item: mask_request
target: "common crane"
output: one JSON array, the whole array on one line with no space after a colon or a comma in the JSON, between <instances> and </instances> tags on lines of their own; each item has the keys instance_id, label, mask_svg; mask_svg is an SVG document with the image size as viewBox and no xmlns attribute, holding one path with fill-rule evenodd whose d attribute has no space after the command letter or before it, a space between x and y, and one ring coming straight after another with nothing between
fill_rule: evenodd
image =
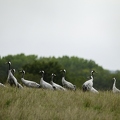
<instances>
[{"instance_id":1,"label":"common crane","mask_svg":"<svg viewBox=\"0 0 120 120\"><path fill-rule=\"evenodd\" d=\"M55 87L56 90L65 90L63 91L67 90L61 86L58 84L57 84L54 82L53 81L54 76L56 76L53 72L51 76L51 81L50 82L53 87Z\"/></svg>"},{"instance_id":2,"label":"common crane","mask_svg":"<svg viewBox=\"0 0 120 120\"><path fill-rule=\"evenodd\" d=\"M76 86L69 82L65 80L65 76L66 70L65 69L60 71L63 73L62 80L62 85L66 88L72 90L76 90Z\"/></svg>"},{"instance_id":3,"label":"common crane","mask_svg":"<svg viewBox=\"0 0 120 120\"><path fill-rule=\"evenodd\" d=\"M15 85L16 87L18 83L16 78L14 76L11 70L11 62L10 61L5 63L8 64L8 75L7 79L8 83L12 86Z\"/></svg>"},{"instance_id":4,"label":"common crane","mask_svg":"<svg viewBox=\"0 0 120 120\"><path fill-rule=\"evenodd\" d=\"M90 79L85 82L82 86L82 88L84 92L87 91L91 91L91 89L94 90L92 87L93 87L93 83L94 75L95 71L93 70L91 71L91 75Z\"/></svg>"},{"instance_id":5,"label":"common crane","mask_svg":"<svg viewBox=\"0 0 120 120\"><path fill-rule=\"evenodd\" d=\"M25 71L23 70L19 72L23 74L22 75L21 80L23 84L27 87L38 88L40 88L40 84L36 83L36 82L24 79Z\"/></svg>"},{"instance_id":6,"label":"common crane","mask_svg":"<svg viewBox=\"0 0 120 120\"><path fill-rule=\"evenodd\" d=\"M55 88L55 87L45 81L44 82L43 76L44 78L44 71L42 70L43 71L38 72L42 74L40 81L40 84L43 89L47 89L54 90Z\"/></svg>"},{"instance_id":7,"label":"common crane","mask_svg":"<svg viewBox=\"0 0 120 120\"><path fill-rule=\"evenodd\" d=\"M17 83L17 87L21 89L24 87L18 82ZM15 69L11 69L11 71L13 74L14 76L15 74Z\"/></svg>"},{"instance_id":8,"label":"common crane","mask_svg":"<svg viewBox=\"0 0 120 120\"><path fill-rule=\"evenodd\" d=\"M113 78L114 81L112 90L114 94L115 93L120 93L120 91L117 87L116 89L116 78Z\"/></svg>"}]
</instances>

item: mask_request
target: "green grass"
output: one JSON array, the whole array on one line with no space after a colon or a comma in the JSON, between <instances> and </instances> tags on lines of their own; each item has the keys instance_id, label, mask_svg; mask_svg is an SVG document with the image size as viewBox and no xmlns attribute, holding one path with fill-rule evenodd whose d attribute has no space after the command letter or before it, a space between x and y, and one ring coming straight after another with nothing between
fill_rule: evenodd
<instances>
[{"instance_id":1,"label":"green grass","mask_svg":"<svg viewBox=\"0 0 120 120\"><path fill-rule=\"evenodd\" d=\"M0 120L120 120L120 94L112 94L114 93L108 91L104 92L100 92L99 94L89 93L90 92L84 93L80 90L72 91L52 91L39 89L25 88L21 90L14 88L8 87L6 88L0 88Z\"/></svg>"}]
</instances>

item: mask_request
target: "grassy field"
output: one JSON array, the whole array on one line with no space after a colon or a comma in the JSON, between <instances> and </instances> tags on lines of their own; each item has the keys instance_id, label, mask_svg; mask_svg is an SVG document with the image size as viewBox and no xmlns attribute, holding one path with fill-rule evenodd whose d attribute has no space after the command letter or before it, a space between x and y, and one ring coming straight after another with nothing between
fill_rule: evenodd
<instances>
[{"instance_id":1,"label":"grassy field","mask_svg":"<svg viewBox=\"0 0 120 120\"><path fill-rule=\"evenodd\" d=\"M120 120L120 94L114 94L111 92L100 92L99 94L89 93L84 93L80 90L76 90L75 92L71 91L52 91L39 89L25 88L21 90L14 88L9 87L5 88L0 88L0 120Z\"/></svg>"}]
</instances>

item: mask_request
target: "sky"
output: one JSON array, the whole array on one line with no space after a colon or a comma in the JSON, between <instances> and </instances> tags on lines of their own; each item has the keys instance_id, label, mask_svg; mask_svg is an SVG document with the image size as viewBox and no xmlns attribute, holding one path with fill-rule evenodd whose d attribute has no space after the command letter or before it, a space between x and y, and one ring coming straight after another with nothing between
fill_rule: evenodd
<instances>
[{"instance_id":1,"label":"sky","mask_svg":"<svg viewBox=\"0 0 120 120\"><path fill-rule=\"evenodd\" d=\"M0 0L0 56L3 57L9 55L9 54L14 55L22 53L26 55L36 54L39 57L51 57L49 56L61 57L65 55L70 56L77 56L77 57L95 61L99 65L105 69L112 70L120 70L120 56L119 52L120 48L120 0L19 0Z\"/></svg>"}]
</instances>

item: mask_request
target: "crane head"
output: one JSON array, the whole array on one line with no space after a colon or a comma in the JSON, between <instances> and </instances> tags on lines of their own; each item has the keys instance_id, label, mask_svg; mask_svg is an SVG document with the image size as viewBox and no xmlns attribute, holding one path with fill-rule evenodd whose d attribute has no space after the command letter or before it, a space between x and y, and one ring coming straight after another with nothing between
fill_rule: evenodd
<instances>
[{"instance_id":1,"label":"crane head","mask_svg":"<svg viewBox=\"0 0 120 120\"><path fill-rule=\"evenodd\" d=\"M25 72L26 71L22 70L19 72L25 74Z\"/></svg>"},{"instance_id":2,"label":"crane head","mask_svg":"<svg viewBox=\"0 0 120 120\"><path fill-rule=\"evenodd\" d=\"M98 73L94 70L92 70L91 73Z\"/></svg>"},{"instance_id":3,"label":"crane head","mask_svg":"<svg viewBox=\"0 0 120 120\"><path fill-rule=\"evenodd\" d=\"M39 72L39 73L43 73L44 75L44 71L42 70L40 71Z\"/></svg>"},{"instance_id":4,"label":"crane head","mask_svg":"<svg viewBox=\"0 0 120 120\"><path fill-rule=\"evenodd\" d=\"M94 77L94 73L98 73L94 70L92 70L91 73L91 77Z\"/></svg>"},{"instance_id":5,"label":"crane head","mask_svg":"<svg viewBox=\"0 0 120 120\"><path fill-rule=\"evenodd\" d=\"M115 77L114 76L113 80L116 81Z\"/></svg>"},{"instance_id":6,"label":"crane head","mask_svg":"<svg viewBox=\"0 0 120 120\"><path fill-rule=\"evenodd\" d=\"M56 76L56 74L52 73L52 76Z\"/></svg>"},{"instance_id":7,"label":"crane head","mask_svg":"<svg viewBox=\"0 0 120 120\"><path fill-rule=\"evenodd\" d=\"M42 77L44 77L44 71L42 70L38 72L41 73L42 73Z\"/></svg>"},{"instance_id":8,"label":"crane head","mask_svg":"<svg viewBox=\"0 0 120 120\"><path fill-rule=\"evenodd\" d=\"M65 76L66 70L64 69L65 70L60 70L60 72L62 72L64 78Z\"/></svg>"},{"instance_id":9,"label":"crane head","mask_svg":"<svg viewBox=\"0 0 120 120\"><path fill-rule=\"evenodd\" d=\"M94 73L98 73L94 70L92 70L91 73L92 76Z\"/></svg>"},{"instance_id":10,"label":"crane head","mask_svg":"<svg viewBox=\"0 0 120 120\"><path fill-rule=\"evenodd\" d=\"M66 72L65 68L64 70L60 70L60 72L62 72L66 73Z\"/></svg>"},{"instance_id":11,"label":"crane head","mask_svg":"<svg viewBox=\"0 0 120 120\"><path fill-rule=\"evenodd\" d=\"M11 62L9 61L5 63L11 65Z\"/></svg>"},{"instance_id":12,"label":"crane head","mask_svg":"<svg viewBox=\"0 0 120 120\"><path fill-rule=\"evenodd\" d=\"M64 68L63 72L66 73L66 70Z\"/></svg>"}]
</instances>

